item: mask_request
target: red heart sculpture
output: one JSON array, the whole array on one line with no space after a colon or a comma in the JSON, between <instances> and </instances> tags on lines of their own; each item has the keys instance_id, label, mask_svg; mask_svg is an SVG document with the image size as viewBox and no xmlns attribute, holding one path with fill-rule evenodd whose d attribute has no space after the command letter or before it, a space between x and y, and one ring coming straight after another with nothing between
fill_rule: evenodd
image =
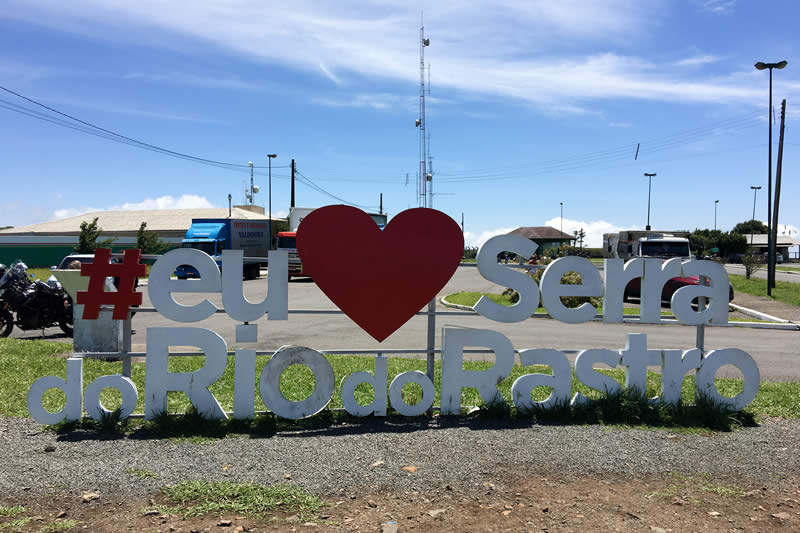
<instances>
[{"instance_id":1,"label":"red heart sculpture","mask_svg":"<svg viewBox=\"0 0 800 533\"><path fill-rule=\"evenodd\" d=\"M463 235L457 223L442 212L426 208L416 208L404 211L395 216L383 231L368 214L358 209L343 205L332 205L315 210L305 217L297 232L297 245L304 272L311 276L323 292L351 319L380 343L425 306L449 280L458 266L463 254Z\"/></svg>"}]
</instances>

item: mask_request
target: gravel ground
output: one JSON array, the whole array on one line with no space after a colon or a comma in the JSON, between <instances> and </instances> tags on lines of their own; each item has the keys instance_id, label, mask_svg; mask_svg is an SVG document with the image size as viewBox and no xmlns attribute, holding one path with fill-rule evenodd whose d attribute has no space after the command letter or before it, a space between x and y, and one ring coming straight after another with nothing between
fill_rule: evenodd
<instances>
[{"instance_id":1,"label":"gravel ground","mask_svg":"<svg viewBox=\"0 0 800 533\"><path fill-rule=\"evenodd\" d=\"M271 438L236 437L198 444L171 440L131 438L102 440L97 433L80 431L58 435L27 419L0 417L0 493L22 490L34 495L94 490L123 497L143 497L159 487L186 479L229 480L271 483L289 480L322 495L361 494L364 489L398 491L452 488L469 492L488 481L500 485L518 476L537 475L565 479L583 474L634 477L672 472L703 473L770 486L800 471L800 420L765 419L760 427L706 435L588 426L491 427L485 420L462 419L450 427L436 419L402 424L368 422L358 425L338 425L323 429L283 432ZM132 469L153 472L157 477L141 479ZM403 466L416 466L414 474L403 470Z\"/></svg>"}]
</instances>

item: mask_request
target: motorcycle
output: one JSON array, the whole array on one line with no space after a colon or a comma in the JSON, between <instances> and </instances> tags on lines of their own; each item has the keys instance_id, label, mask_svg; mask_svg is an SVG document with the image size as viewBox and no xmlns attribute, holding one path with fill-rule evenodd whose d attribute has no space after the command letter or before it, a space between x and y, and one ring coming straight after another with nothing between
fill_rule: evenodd
<instances>
[{"instance_id":1,"label":"motorcycle","mask_svg":"<svg viewBox=\"0 0 800 533\"><path fill-rule=\"evenodd\" d=\"M71 298L57 282L46 283L39 280L34 281L28 276L27 267L23 262L17 261L3 273L0 279L0 337L8 337L15 325L22 330L32 330L58 326L68 336L73 336L73 303Z\"/></svg>"}]
</instances>

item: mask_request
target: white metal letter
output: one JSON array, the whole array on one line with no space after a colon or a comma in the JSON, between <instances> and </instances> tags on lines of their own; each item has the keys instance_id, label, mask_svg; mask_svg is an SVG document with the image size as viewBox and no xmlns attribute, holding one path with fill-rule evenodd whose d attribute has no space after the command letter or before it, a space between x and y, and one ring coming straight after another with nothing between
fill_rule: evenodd
<instances>
[{"instance_id":1,"label":"white metal letter","mask_svg":"<svg viewBox=\"0 0 800 533\"><path fill-rule=\"evenodd\" d=\"M541 409L549 409L561 403L566 404L570 399L572 380L572 370L569 360L561 351L553 349L530 349L520 351L519 356L523 366L528 366L540 364L550 366L552 370L552 375L538 373L522 375L514 381L511 390L512 399L515 406L520 410ZM532 401L531 392L539 386L552 388L551 394L544 401Z\"/></svg>"},{"instance_id":2,"label":"white metal letter","mask_svg":"<svg viewBox=\"0 0 800 533\"><path fill-rule=\"evenodd\" d=\"M497 254L506 251L514 252L522 257L530 257L538 247L533 241L517 235L500 235L491 238L480 248L476 260L479 271L484 278L496 284L516 290L519 294L519 299L517 303L511 306L502 306L482 296L473 307L480 315L498 322L517 322L525 320L536 312L539 302L539 291L536 283L525 271L517 271L497 263Z\"/></svg>"},{"instance_id":3,"label":"white metal letter","mask_svg":"<svg viewBox=\"0 0 800 533\"><path fill-rule=\"evenodd\" d=\"M593 319L599 311L589 303L585 303L575 309L566 307L561 300L561 296L603 296L602 280L599 273L589 260L581 257L572 256L559 258L548 265L541 279L542 303L553 318L568 323L581 323ZM560 284L563 275L571 271L577 272L582 277L582 285Z\"/></svg>"},{"instance_id":4,"label":"white metal letter","mask_svg":"<svg viewBox=\"0 0 800 533\"><path fill-rule=\"evenodd\" d=\"M317 413L326 407L332 396L335 385L335 377L332 367L325 357L319 352L305 347L285 346L278 349L262 371L259 383L259 390L263 401L268 408L278 416L291 419L297 419L309 417ZM310 369L314 375L315 381L315 388L311 395L304 400L295 402L286 399L280 390L280 377L286 369L295 364L304 365Z\"/></svg>"},{"instance_id":5,"label":"white metal letter","mask_svg":"<svg viewBox=\"0 0 800 533\"><path fill-rule=\"evenodd\" d=\"M208 419L227 419L227 416L208 387L218 380L224 372L227 364L227 346L223 338L213 331L204 328L182 327L148 327L147 332L147 352L145 400L145 419L152 419L167 411L167 391L184 391L199 414ZM172 373L168 371L169 346L198 346L205 355L205 363L203 367L193 372Z\"/></svg>"},{"instance_id":6,"label":"white metal letter","mask_svg":"<svg viewBox=\"0 0 800 533\"><path fill-rule=\"evenodd\" d=\"M269 311L269 320L288 320L288 253L284 250L277 250L270 253L269 258L270 265L268 279L268 294L260 303L253 303L244 298L242 277L243 267L243 250L224 250L222 255L223 259L222 280L222 292L223 306L227 314L235 320L246 322L254 322L261 318Z\"/></svg>"},{"instance_id":7,"label":"white metal letter","mask_svg":"<svg viewBox=\"0 0 800 533\"><path fill-rule=\"evenodd\" d=\"M381 416L386 416L387 402L388 358L379 356L374 359L374 373L362 371L351 374L342 379L341 395L344 408L350 415L362 417L370 415ZM374 399L369 405L362 405L357 402L354 396L356 387L362 383L368 383L374 390Z\"/></svg>"},{"instance_id":8,"label":"white metal letter","mask_svg":"<svg viewBox=\"0 0 800 533\"><path fill-rule=\"evenodd\" d=\"M66 380L55 376L49 376L38 379L30 388L27 395L27 406L29 414L38 422L42 424L55 424L65 420L82 420L82 399L83 379L82 368L83 358L69 357L66 362ZM45 410L42 404L43 394L51 388L57 388L63 391L66 399L64 408L56 413L51 413Z\"/></svg>"},{"instance_id":9,"label":"white metal letter","mask_svg":"<svg viewBox=\"0 0 800 533\"><path fill-rule=\"evenodd\" d=\"M510 340L499 332L489 330L444 328L443 335L441 402L441 414L446 415L456 415L460 413L462 387L475 387L486 404L505 401L497 388L498 383L510 374L514 361L514 350ZM465 346L486 347L495 352L495 363L490 369L483 371L463 371L463 350Z\"/></svg>"},{"instance_id":10,"label":"white metal letter","mask_svg":"<svg viewBox=\"0 0 800 533\"><path fill-rule=\"evenodd\" d=\"M751 356L742 350L734 348L730 348L711 351L705 358L695 378L695 396L705 395L716 403L724 405L736 411L744 409L756 396L760 382L760 373L757 365ZM743 376L743 388L742 392L731 398L723 396L718 392L714 379L717 371L724 365L732 365L738 368Z\"/></svg>"},{"instance_id":11,"label":"white metal letter","mask_svg":"<svg viewBox=\"0 0 800 533\"><path fill-rule=\"evenodd\" d=\"M607 395L618 394L621 390L620 384L613 378L595 371L593 367L594 363L603 363L614 369L618 364L620 359L619 352L606 349L589 349L579 353L575 361L575 375L578 380L585 385L591 388L602 392ZM578 391L574 396L572 400L572 405L580 405L591 400L587 397Z\"/></svg>"},{"instance_id":12,"label":"white metal letter","mask_svg":"<svg viewBox=\"0 0 800 533\"><path fill-rule=\"evenodd\" d=\"M196 305L188 306L179 303L172 297L172 293L184 292L195 293L213 293L221 291L220 271L215 261L207 254L200 250L188 248L178 248L170 251L160 257L152 267L148 281L148 295L153 305L162 315L171 320L182 322L196 322L207 318L216 312L217 307L207 299ZM195 280L172 280L171 277L176 268L181 265L190 265L198 271L201 279Z\"/></svg>"}]
</instances>

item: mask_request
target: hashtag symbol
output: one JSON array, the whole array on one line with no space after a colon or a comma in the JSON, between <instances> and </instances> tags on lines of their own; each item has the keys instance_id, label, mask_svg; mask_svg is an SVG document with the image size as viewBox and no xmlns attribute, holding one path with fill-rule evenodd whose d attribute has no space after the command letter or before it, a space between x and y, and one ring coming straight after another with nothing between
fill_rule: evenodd
<instances>
[{"instance_id":1,"label":"hashtag symbol","mask_svg":"<svg viewBox=\"0 0 800 533\"><path fill-rule=\"evenodd\" d=\"M105 304L114 306L112 318L116 320L123 320L128 318L129 309L131 305L142 305L142 294L135 291L134 285L137 278L146 274L146 268L144 264L140 264L141 249L125 250L123 263L111 264L111 250L106 248L96 249L93 264L81 264L81 275L89 277L88 291L77 292L77 303L85 306L82 318L88 320L96 320L99 316L100 306ZM105 292L105 282L107 277L119 278L120 282L116 292Z\"/></svg>"}]
</instances>

